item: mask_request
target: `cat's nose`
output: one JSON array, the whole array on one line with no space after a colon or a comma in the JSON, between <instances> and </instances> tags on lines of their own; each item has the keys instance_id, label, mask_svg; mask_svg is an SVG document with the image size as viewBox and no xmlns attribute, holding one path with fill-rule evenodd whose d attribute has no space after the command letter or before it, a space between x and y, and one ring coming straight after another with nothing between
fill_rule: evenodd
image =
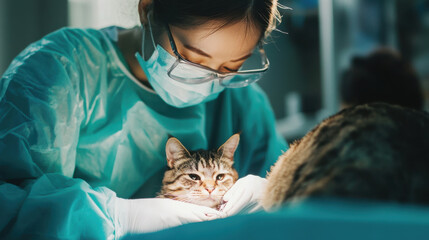
<instances>
[{"instance_id":1,"label":"cat's nose","mask_svg":"<svg viewBox=\"0 0 429 240\"><path fill-rule=\"evenodd\" d=\"M210 195L214 190L216 188L213 187L205 187L205 188L209 193Z\"/></svg>"}]
</instances>

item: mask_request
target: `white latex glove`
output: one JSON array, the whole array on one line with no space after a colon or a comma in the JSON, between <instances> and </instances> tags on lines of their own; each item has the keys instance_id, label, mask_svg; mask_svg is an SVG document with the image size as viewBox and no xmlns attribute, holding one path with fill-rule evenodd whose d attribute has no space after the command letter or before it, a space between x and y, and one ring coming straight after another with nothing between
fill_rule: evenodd
<instances>
[{"instance_id":1,"label":"white latex glove","mask_svg":"<svg viewBox=\"0 0 429 240\"><path fill-rule=\"evenodd\" d=\"M116 198L116 222L115 230L117 233L118 239L126 234L135 233L142 233L156 231L171 227L177 226L182 224L216 219L225 215L211 208L169 199L157 198L135 199L126 199Z\"/></svg>"},{"instance_id":2,"label":"white latex glove","mask_svg":"<svg viewBox=\"0 0 429 240\"><path fill-rule=\"evenodd\" d=\"M228 216L234 215L238 213L251 213L262 209L262 205L260 203L263 194L267 183L267 180L258 176L252 175L246 175L248 176L239 179L228 191L223 197L223 201L226 202L221 208L221 212L225 213Z\"/></svg>"}]
</instances>

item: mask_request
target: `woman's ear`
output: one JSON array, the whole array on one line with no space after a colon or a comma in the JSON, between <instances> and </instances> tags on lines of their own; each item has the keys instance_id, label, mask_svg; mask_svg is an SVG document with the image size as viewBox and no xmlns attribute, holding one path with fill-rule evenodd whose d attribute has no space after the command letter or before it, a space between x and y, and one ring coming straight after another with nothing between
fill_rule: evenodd
<instances>
[{"instance_id":1,"label":"woman's ear","mask_svg":"<svg viewBox=\"0 0 429 240\"><path fill-rule=\"evenodd\" d=\"M144 25L145 25L149 22L148 21L147 15L149 10L152 3L152 0L140 0L138 7L139 14L140 18L140 22Z\"/></svg>"}]
</instances>

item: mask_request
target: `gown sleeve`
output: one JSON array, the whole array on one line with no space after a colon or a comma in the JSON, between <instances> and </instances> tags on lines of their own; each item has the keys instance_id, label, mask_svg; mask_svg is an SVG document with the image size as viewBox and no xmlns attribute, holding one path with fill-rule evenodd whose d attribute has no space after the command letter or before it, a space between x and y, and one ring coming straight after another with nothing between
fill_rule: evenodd
<instances>
[{"instance_id":1,"label":"gown sleeve","mask_svg":"<svg viewBox=\"0 0 429 240\"><path fill-rule=\"evenodd\" d=\"M241 112L239 121L241 126L239 130L241 131L240 145L243 145L240 152L239 175L242 177L248 174L253 174L265 177L270 168L277 160L280 155L288 149L285 139L277 133L275 125L275 119L273 111L269 101L266 95L258 85L254 84L248 87L248 91L243 90L236 101L241 103Z\"/></svg>"},{"instance_id":2,"label":"gown sleeve","mask_svg":"<svg viewBox=\"0 0 429 240\"><path fill-rule=\"evenodd\" d=\"M82 76L82 68L77 65L75 57L80 54L61 30L52 36L47 37L31 45L14 60L0 81L0 239L112 239L115 234L114 208L115 193L107 188L92 189L84 180L73 179L76 157L76 148L79 137L79 131L83 116L82 105L84 101L78 93L80 88L78 79Z\"/></svg>"}]
</instances>

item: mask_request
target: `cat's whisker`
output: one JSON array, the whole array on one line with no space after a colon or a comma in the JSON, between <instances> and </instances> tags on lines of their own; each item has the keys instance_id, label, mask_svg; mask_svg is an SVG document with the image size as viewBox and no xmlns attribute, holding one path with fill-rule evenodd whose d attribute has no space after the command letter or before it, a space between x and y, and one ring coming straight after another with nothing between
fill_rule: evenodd
<instances>
[{"instance_id":1,"label":"cat's whisker","mask_svg":"<svg viewBox=\"0 0 429 240\"><path fill-rule=\"evenodd\" d=\"M175 200L207 206L213 208L217 206L217 202L224 196L219 189L229 189L239 177L233 166L233 158L234 152L237 147L239 140L238 135L234 135L229 139L217 150L207 150L189 151L181 144L179 140L175 138L171 138L167 141L166 152L171 156L180 156L175 159L168 159L169 170L164 173L163 183L169 183L163 185L159 197L169 198Z\"/></svg>"}]
</instances>

